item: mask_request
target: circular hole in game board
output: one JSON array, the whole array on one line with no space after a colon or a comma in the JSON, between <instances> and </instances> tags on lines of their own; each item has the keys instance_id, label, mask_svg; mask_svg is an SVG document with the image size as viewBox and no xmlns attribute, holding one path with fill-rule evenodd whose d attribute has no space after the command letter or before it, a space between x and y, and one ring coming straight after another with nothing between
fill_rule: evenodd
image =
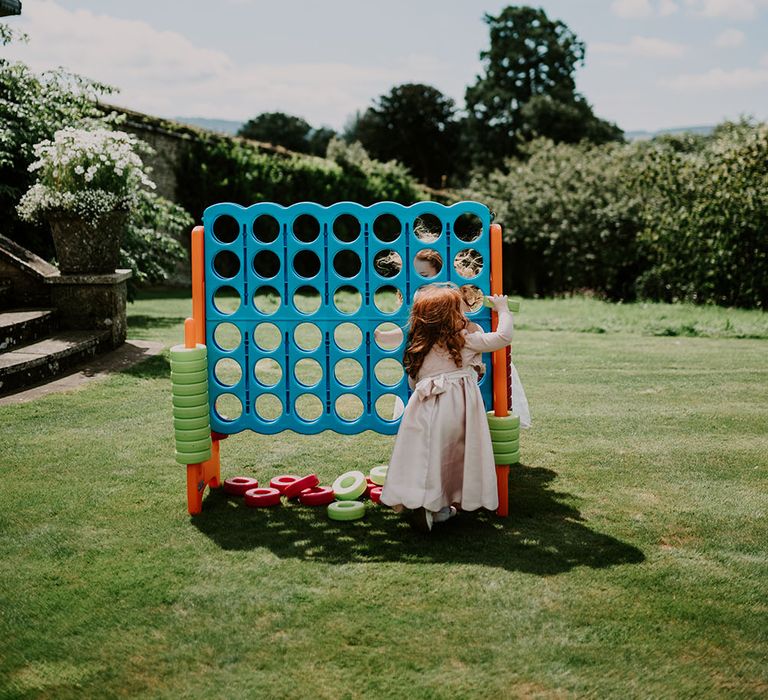
<instances>
[{"instance_id":1,"label":"circular hole in game board","mask_svg":"<svg viewBox=\"0 0 768 700\"><path fill-rule=\"evenodd\" d=\"M476 277L482 271L483 263L482 255L475 249L470 248L459 251L454 258L454 267L458 275L468 279Z\"/></svg>"},{"instance_id":2,"label":"circular hole in game board","mask_svg":"<svg viewBox=\"0 0 768 700\"><path fill-rule=\"evenodd\" d=\"M261 250L253 257L253 268L256 275L266 279L273 278L279 273L281 264L280 259L276 253L270 250Z\"/></svg>"},{"instance_id":3,"label":"circular hole in game board","mask_svg":"<svg viewBox=\"0 0 768 700\"><path fill-rule=\"evenodd\" d=\"M383 313L394 313L399 310L403 302L402 293L396 287L389 285L385 285L376 290L374 297L374 303L377 309Z\"/></svg>"},{"instance_id":4,"label":"circular hole in game board","mask_svg":"<svg viewBox=\"0 0 768 700\"><path fill-rule=\"evenodd\" d=\"M334 330L334 340L336 344L341 350L348 351L354 351L358 349L362 343L363 336L360 328L354 324L347 321L336 326Z\"/></svg>"},{"instance_id":5,"label":"circular hole in game board","mask_svg":"<svg viewBox=\"0 0 768 700\"><path fill-rule=\"evenodd\" d=\"M395 410L398 401L398 397L394 394L389 393L380 395L374 404L377 415L383 420L390 421L394 420Z\"/></svg>"},{"instance_id":6,"label":"circular hole in game board","mask_svg":"<svg viewBox=\"0 0 768 700\"><path fill-rule=\"evenodd\" d=\"M270 422L277 420L283 414L283 405L279 398L272 394L260 394L254 403L254 408L256 413L262 420Z\"/></svg>"},{"instance_id":7,"label":"circular hole in game board","mask_svg":"<svg viewBox=\"0 0 768 700\"><path fill-rule=\"evenodd\" d=\"M253 298L254 307L263 314L268 315L274 314L279 308L281 304L281 298L279 293L273 286L261 286L256 289Z\"/></svg>"},{"instance_id":8,"label":"circular hole in game board","mask_svg":"<svg viewBox=\"0 0 768 700\"><path fill-rule=\"evenodd\" d=\"M219 241L226 244L234 242L239 237L240 231L240 224L232 216L226 215L220 215L214 220L213 227L213 236Z\"/></svg>"},{"instance_id":9,"label":"circular hole in game board","mask_svg":"<svg viewBox=\"0 0 768 700\"><path fill-rule=\"evenodd\" d=\"M282 379L282 366L273 358L265 357L258 360L254 366L254 375L257 382L266 387L271 387L276 385Z\"/></svg>"},{"instance_id":10,"label":"circular hole in game board","mask_svg":"<svg viewBox=\"0 0 768 700\"><path fill-rule=\"evenodd\" d=\"M355 277L360 272L361 266L361 261L359 255L353 251L349 250L341 250L334 256L333 265L336 272L340 277L349 278Z\"/></svg>"},{"instance_id":11,"label":"circular hole in game board","mask_svg":"<svg viewBox=\"0 0 768 700\"><path fill-rule=\"evenodd\" d=\"M357 218L349 214L342 214L335 219L333 225L333 231L334 235L339 241L347 243L352 242L357 239L361 231L361 225Z\"/></svg>"},{"instance_id":12,"label":"circular hole in game board","mask_svg":"<svg viewBox=\"0 0 768 700\"><path fill-rule=\"evenodd\" d=\"M463 303L463 307L462 308L465 313L472 313L478 311L482 306L484 296L481 290L476 285L468 284L460 286L460 291L462 295Z\"/></svg>"},{"instance_id":13,"label":"circular hole in game board","mask_svg":"<svg viewBox=\"0 0 768 700\"><path fill-rule=\"evenodd\" d=\"M310 278L314 277L320 272L321 264L319 257L315 252L308 250L301 250L294 256L293 263L294 270L299 277Z\"/></svg>"},{"instance_id":14,"label":"circular hole in game board","mask_svg":"<svg viewBox=\"0 0 768 700\"><path fill-rule=\"evenodd\" d=\"M396 276L402 271L402 258L396 251L389 249L385 249L378 252L374 257L373 263L375 271L384 278L391 278Z\"/></svg>"},{"instance_id":15,"label":"circular hole in game board","mask_svg":"<svg viewBox=\"0 0 768 700\"><path fill-rule=\"evenodd\" d=\"M322 333L316 325L307 322L298 324L294 331L294 343L301 349L307 351L312 351L317 349L320 345L322 341Z\"/></svg>"},{"instance_id":16,"label":"circular hole in game board","mask_svg":"<svg viewBox=\"0 0 768 700\"><path fill-rule=\"evenodd\" d=\"M357 396L353 394L342 394L336 400L334 406L336 414L341 420L349 422L356 420L362 416L364 411L364 406L362 400Z\"/></svg>"},{"instance_id":17,"label":"circular hole in game board","mask_svg":"<svg viewBox=\"0 0 768 700\"><path fill-rule=\"evenodd\" d=\"M382 214L375 219L373 226L375 236L381 241L387 243L395 241L399 236L402 230L401 224L398 218L391 214Z\"/></svg>"},{"instance_id":18,"label":"circular hole in game board","mask_svg":"<svg viewBox=\"0 0 768 700\"><path fill-rule=\"evenodd\" d=\"M442 233L443 228L442 223L438 217L433 214L422 214L415 218L413 222L413 233L421 242L432 242L438 239Z\"/></svg>"},{"instance_id":19,"label":"circular hole in game board","mask_svg":"<svg viewBox=\"0 0 768 700\"><path fill-rule=\"evenodd\" d=\"M238 362L231 358L224 358L217 361L214 370L214 376L218 382L224 386L231 387L239 383L242 377L242 367Z\"/></svg>"},{"instance_id":20,"label":"circular hole in game board","mask_svg":"<svg viewBox=\"0 0 768 700\"><path fill-rule=\"evenodd\" d=\"M255 343L261 350L268 351L276 350L280 345L282 341L282 334L278 327L272 323L260 323L255 326L253 338Z\"/></svg>"},{"instance_id":21,"label":"circular hole in game board","mask_svg":"<svg viewBox=\"0 0 768 700\"><path fill-rule=\"evenodd\" d=\"M319 236L320 230L320 225L316 218L307 214L303 214L296 218L292 227L295 238L301 242L308 243L312 242Z\"/></svg>"},{"instance_id":22,"label":"circular hole in game board","mask_svg":"<svg viewBox=\"0 0 768 700\"><path fill-rule=\"evenodd\" d=\"M295 402L294 409L299 418L305 421L310 422L316 421L322 416L324 407L322 401L316 395L307 393L298 396Z\"/></svg>"},{"instance_id":23,"label":"circular hole in game board","mask_svg":"<svg viewBox=\"0 0 768 700\"><path fill-rule=\"evenodd\" d=\"M238 397L233 394L225 393L218 396L215 402L214 409L217 414L222 421L230 422L239 419L243 411L242 403Z\"/></svg>"},{"instance_id":24,"label":"circular hole in game board","mask_svg":"<svg viewBox=\"0 0 768 700\"><path fill-rule=\"evenodd\" d=\"M261 243L269 243L273 242L278 238L280 231L280 225L276 219L270 215L261 215L254 220L252 227L254 237Z\"/></svg>"},{"instance_id":25,"label":"circular hole in game board","mask_svg":"<svg viewBox=\"0 0 768 700\"><path fill-rule=\"evenodd\" d=\"M432 278L438 275L443 266L443 259L439 252L431 248L424 248L416 253L414 257L414 267L416 271L421 277L428 278Z\"/></svg>"},{"instance_id":26,"label":"circular hole in game board","mask_svg":"<svg viewBox=\"0 0 768 700\"><path fill-rule=\"evenodd\" d=\"M470 243L478 239L482 232L482 222L478 216L470 213L464 213L457 217L453 225L453 231L457 238L463 242Z\"/></svg>"},{"instance_id":27,"label":"circular hole in game board","mask_svg":"<svg viewBox=\"0 0 768 700\"><path fill-rule=\"evenodd\" d=\"M393 358L385 358L376 364L374 370L374 374L377 380L382 384L386 386L395 386L401 381L404 375L404 369L401 363Z\"/></svg>"},{"instance_id":28,"label":"circular hole in game board","mask_svg":"<svg viewBox=\"0 0 768 700\"><path fill-rule=\"evenodd\" d=\"M241 344L242 339L240 331L234 324L226 322L218 324L214 330L213 338L216 345L222 350L227 351L231 351L237 348Z\"/></svg>"},{"instance_id":29,"label":"circular hole in game board","mask_svg":"<svg viewBox=\"0 0 768 700\"><path fill-rule=\"evenodd\" d=\"M339 383L347 387L351 387L356 385L362 380L363 374L363 369L361 365L358 361L351 358L343 358L336 363L334 367L334 376Z\"/></svg>"},{"instance_id":30,"label":"circular hole in game board","mask_svg":"<svg viewBox=\"0 0 768 700\"><path fill-rule=\"evenodd\" d=\"M240 308L241 302L241 298L239 292L230 286L221 286L215 292L213 298L213 305L220 313L229 315L234 313Z\"/></svg>"},{"instance_id":31,"label":"circular hole in game board","mask_svg":"<svg viewBox=\"0 0 768 700\"><path fill-rule=\"evenodd\" d=\"M314 387L322 380L323 372L321 365L316 360L309 358L301 358L294 364L294 376L298 382L308 388Z\"/></svg>"},{"instance_id":32,"label":"circular hole in game board","mask_svg":"<svg viewBox=\"0 0 768 700\"><path fill-rule=\"evenodd\" d=\"M354 314L362 307L362 294L358 289L349 285L343 285L337 289L334 293L333 299L334 305L339 312L345 314Z\"/></svg>"},{"instance_id":33,"label":"circular hole in game board","mask_svg":"<svg viewBox=\"0 0 768 700\"><path fill-rule=\"evenodd\" d=\"M296 309L303 314L313 314L320 308L321 302L321 297L319 291L313 287L306 285L297 288L293 297L293 302Z\"/></svg>"},{"instance_id":34,"label":"circular hole in game board","mask_svg":"<svg viewBox=\"0 0 768 700\"><path fill-rule=\"evenodd\" d=\"M385 322L376 326L376 332L388 334L381 338L376 338L376 333L374 334L375 342L381 349L388 350L394 350L402 344L404 337L403 329L391 322Z\"/></svg>"},{"instance_id":35,"label":"circular hole in game board","mask_svg":"<svg viewBox=\"0 0 768 700\"><path fill-rule=\"evenodd\" d=\"M235 253L229 250L222 250L215 255L213 262L213 266L214 270L221 278L228 279L235 277L240 272L240 259Z\"/></svg>"}]
</instances>

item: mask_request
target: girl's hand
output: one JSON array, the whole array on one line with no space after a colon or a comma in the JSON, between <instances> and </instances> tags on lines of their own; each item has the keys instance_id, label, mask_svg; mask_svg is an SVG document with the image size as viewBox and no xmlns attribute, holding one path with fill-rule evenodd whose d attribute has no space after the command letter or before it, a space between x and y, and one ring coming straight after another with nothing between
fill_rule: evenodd
<instances>
[{"instance_id":1,"label":"girl's hand","mask_svg":"<svg viewBox=\"0 0 768 700\"><path fill-rule=\"evenodd\" d=\"M508 311L508 299L507 295L491 295L489 298L493 306L497 313L500 313Z\"/></svg>"}]
</instances>

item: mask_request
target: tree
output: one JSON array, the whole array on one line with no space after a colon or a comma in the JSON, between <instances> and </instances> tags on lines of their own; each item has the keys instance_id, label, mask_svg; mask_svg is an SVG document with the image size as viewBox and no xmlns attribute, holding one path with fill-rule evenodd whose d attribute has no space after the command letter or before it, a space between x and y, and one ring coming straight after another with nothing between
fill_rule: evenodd
<instances>
[{"instance_id":1,"label":"tree","mask_svg":"<svg viewBox=\"0 0 768 700\"><path fill-rule=\"evenodd\" d=\"M599 141L610 140L611 134L621 135L616 127L596 118L589 105L575 90L574 72L584 62L585 46L563 21L551 21L543 10L524 6L509 6L496 17L486 14L485 19L490 28L490 49L481 53L485 71L466 92L467 125L475 162L491 163L518 153L521 140L539 135L566 140L594 137Z\"/></svg>"},{"instance_id":2,"label":"tree","mask_svg":"<svg viewBox=\"0 0 768 700\"><path fill-rule=\"evenodd\" d=\"M304 153L309 152L309 144L308 137L312 127L302 118L279 112L267 112L259 115L245 123L238 132L238 136L254 140L281 146L293 151Z\"/></svg>"},{"instance_id":3,"label":"tree","mask_svg":"<svg viewBox=\"0 0 768 700\"><path fill-rule=\"evenodd\" d=\"M398 160L409 168L417 179L433 187L442 187L454 171L459 138L459 128L455 116L455 102L435 88L425 84L404 84L395 87L387 94L383 95L347 129L346 138L350 141L360 141L373 158L384 161Z\"/></svg>"}]
</instances>

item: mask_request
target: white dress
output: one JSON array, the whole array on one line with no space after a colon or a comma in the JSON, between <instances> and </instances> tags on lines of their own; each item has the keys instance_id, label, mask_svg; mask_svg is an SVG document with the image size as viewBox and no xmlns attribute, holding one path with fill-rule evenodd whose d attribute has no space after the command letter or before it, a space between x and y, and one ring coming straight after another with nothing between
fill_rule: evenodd
<instances>
[{"instance_id":1,"label":"white dress","mask_svg":"<svg viewBox=\"0 0 768 700\"><path fill-rule=\"evenodd\" d=\"M504 312L500 314L497 332L465 332L465 345L461 352L462 366L458 367L445 349L435 346L426 355L401 421L381 498L383 504L414 509L420 507L435 511L452 504L459 504L463 510L498 509L498 499L495 464L485 408L474 366L481 362L481 353L502 349L511 342L513 325L511 313Z\"/></svg>"}]
</instances>

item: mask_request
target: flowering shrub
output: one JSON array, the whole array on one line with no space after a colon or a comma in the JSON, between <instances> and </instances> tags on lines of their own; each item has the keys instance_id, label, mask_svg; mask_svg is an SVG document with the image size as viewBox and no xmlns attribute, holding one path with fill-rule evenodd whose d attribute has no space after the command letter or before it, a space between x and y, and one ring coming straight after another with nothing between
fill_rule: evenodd
<instances>
[{"instance_id":1,"label":"flowering shrub","mask_svg":"<svg viewBox=\"0 0 768 700\"><path fill-rule=\"evenodd\" d=\"M30 188L22 198L17 208L20 218L27 221L40 221L52 214L69 214L92 220L114 210L128 211L136 206L138 194L143 187L154 188L154 184L147 176L138 151L148 148L128 133L101 128L86 129L69 127L56 132L52 140L44 140L34 147L36 161L29 166L29 171L37 172L38 182Z\"/></svg>"}]
</instances>

